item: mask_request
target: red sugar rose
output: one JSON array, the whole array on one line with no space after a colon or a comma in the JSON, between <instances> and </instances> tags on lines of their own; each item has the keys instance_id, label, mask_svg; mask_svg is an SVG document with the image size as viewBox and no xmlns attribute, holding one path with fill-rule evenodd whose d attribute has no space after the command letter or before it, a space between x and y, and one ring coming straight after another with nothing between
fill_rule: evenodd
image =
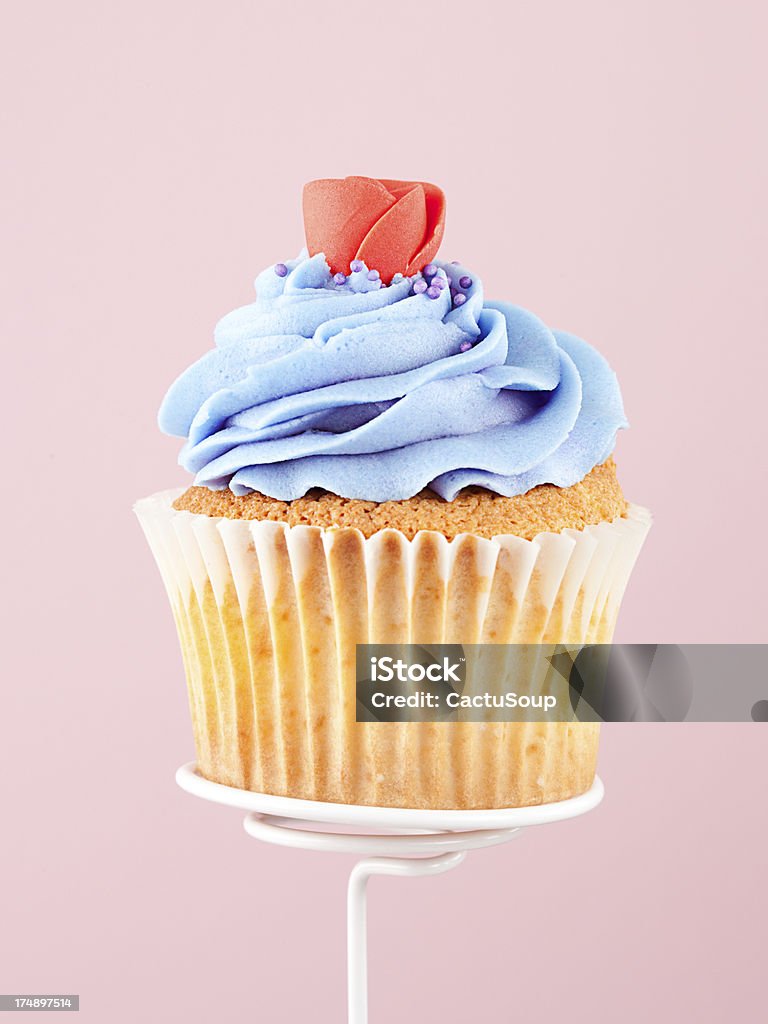
<instances>
[{"instance_id":1,"label":"red sugar rose","mask_svg":"<svg viewBox=\"0 0 768 1024\"><path fill-rule=\"evenodd\" d=\"M445 214L445 196L438 187L430 183L381 179L355 176L342 179L319 179L305 184L303 195L303 212L308 254L324 253L332 272L350 273L350 263L356 259L364 261L369 268L378 270L383 281L390 282L394 274L399 272L407 276L417 273L435 257L443 237Z\"/></svg>"}]
</instances>

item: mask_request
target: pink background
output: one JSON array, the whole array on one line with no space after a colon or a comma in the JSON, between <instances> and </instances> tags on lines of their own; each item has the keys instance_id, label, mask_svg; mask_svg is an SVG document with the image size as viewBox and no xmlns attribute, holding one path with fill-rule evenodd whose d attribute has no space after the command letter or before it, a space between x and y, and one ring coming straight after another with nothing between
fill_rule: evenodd
<instances>
[{"instance_id":1,"label":"pink background","mask_svg":"<svg viewBox=\"0 0 768 1024\"><path fill-rule=\"evenodd\" d=\"M158 434L153 419L166 384L209 346L216 318L249 298L255 273L301 248L300 185L308 178L356 173L429 179L443 184L449 199L445 254L478 269L489 295L509 298L596 343L618 371L633 429L619 439L618 460L626 494L653 509L657 521L627 597L620 636L634 641L765 641L764 577L766 309L766 22L761 3L655 2L360 4L275 3L34 3L8 5L1 44L4 241L3 563L4 647L0 737L0 991L81 992L83 1021L340 1021L344 1013L344 885L350 859L273 849L244 838L238 813L206 805L176 790L172 772L193 755L180 660L160 580L130 509L136 497L186 480L175 464L177 443ZM372 883L372 1020L752 1021L765 1012L766 877L766 730L746 725L606 727L600 769L609 791L602 809L581 820L532 832L515 845L475 854L456 872L431 880L382 880Z\"/></svg>"}]
</instances>

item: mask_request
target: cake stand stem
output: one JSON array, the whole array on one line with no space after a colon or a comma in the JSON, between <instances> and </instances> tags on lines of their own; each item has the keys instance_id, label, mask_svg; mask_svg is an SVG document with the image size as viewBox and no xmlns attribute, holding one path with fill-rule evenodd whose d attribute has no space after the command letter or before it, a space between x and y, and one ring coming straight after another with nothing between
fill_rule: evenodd
<instances>
[{"instance_id":1,"label":"cake stand stem","mask_svg":"<svg viewBox=\"0 0 768 1024\"><path fill-rule=\"evenodd\" d=\"M334 804L246 791L207 780L199 774L193 761L177 769L176 780L183 790L204 799L248 811L243 825L248 835L265 842L290 848L351 854L363 857L354 867L349 878L347 912L348 938L348 990L349 1024L368 1024L366 884L372 875L424 876L442 873L461 864L467 852L505 844L531 826L569 819L590 811L600 803L605 789L597 776L587 793L556 803L517 808L482 810L426 810ZM361 832L335 831L337 826L360 828Z\"/></svg>"},{"instance_id":2,"label":"cake stand stem","mask_svg":"<svg viewBox=\"0 0 768 1024\"><path fill-rule=\"evenodd\" d=\"M348 960L348 1024L368 1024L367 945L367 884L371 875L422 876L439 874L458 866L465 858L466 852L454 852L426 858L413 859L382 857L373 857L359 861L352 870L349 880L347 903Z\"/></svg>"}]
</instances>

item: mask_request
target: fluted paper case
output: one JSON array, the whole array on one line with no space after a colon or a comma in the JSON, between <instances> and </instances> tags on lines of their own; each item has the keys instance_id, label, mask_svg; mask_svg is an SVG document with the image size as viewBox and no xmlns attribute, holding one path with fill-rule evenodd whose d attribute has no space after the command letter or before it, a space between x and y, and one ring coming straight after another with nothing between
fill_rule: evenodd
<instances>
[{"instance_id":1,"label":"fluted paper case","mask_svg":"<svg viewBox=\"0 0 768 1024\"><path fill-rule=\"evenodd\" d=\"M208 779L242 789L319 801L420 808L501 808L559 801L587 791L595 775L599 725L574 722L356 722L355 656L357 643L593 643L610 641L624 588L651 521L647 511L632 505L625 517L577 530L541 534L531 541L508 535L487 539L463 534L450 541L437 532L421 531L411 542L397 530L385 529L366 539L359 531L210 517L172 509L178 490L140 500L135 508L161 572L171 603L183 653L199 771Z\"/></svg>"}]
</instances>

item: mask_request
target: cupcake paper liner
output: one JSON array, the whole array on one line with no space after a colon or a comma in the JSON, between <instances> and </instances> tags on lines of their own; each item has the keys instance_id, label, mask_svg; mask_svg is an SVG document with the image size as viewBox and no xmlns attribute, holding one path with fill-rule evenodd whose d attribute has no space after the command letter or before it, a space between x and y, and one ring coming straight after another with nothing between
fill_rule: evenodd
<instances>
[{"instance_id":1,"label":"cupcake paper liner","mask_svg":"<svg viewBox=\"0 0 768 1024\"><path fill-rule=\"evenodd\" d=\"M356 722L355 664L357 643L475 644L596 643L611 640L622 593L651 522L648 511L631 505L626 517L577 530L541 534L531 542L508 534L489 539L463 534L450 541L437 532L419 532L411 542L399 530L385 529L366 539L359 531L209 517L171 508L180 491L167 491L139 501L135 507L170 597L184 659L199 772L208 779L243 789L322 801L422 808L496 808L562 800L587 790L594 779L599 725L575 722Z\"/></svg>"}]
</instances>

